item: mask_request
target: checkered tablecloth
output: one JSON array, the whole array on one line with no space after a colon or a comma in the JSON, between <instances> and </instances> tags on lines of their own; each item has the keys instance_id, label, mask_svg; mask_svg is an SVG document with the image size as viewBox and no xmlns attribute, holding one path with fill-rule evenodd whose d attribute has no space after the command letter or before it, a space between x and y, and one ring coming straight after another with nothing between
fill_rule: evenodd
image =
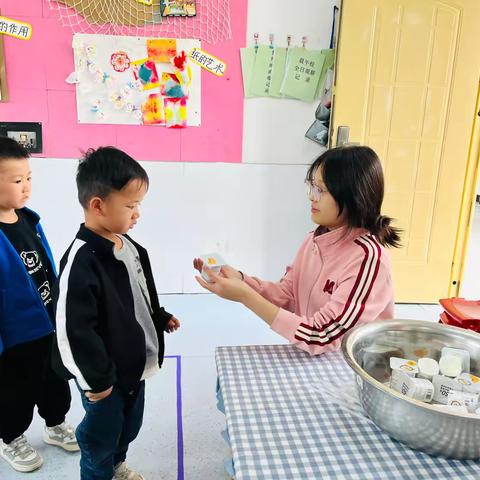
<instances>
[{"instance_id":1,"label":"checkered tablecloth","mask_svg":"<svg viewBox=\"0 0 480 480\"><path fill-rule=\"evenodd\" d=\"M451 460L432 457L404 446L383 433L364 415L344 406L330 396L322 393L322 386L329 387L343 385L351 389L354 381L353 373L339 352L312 357L290 345L220 347L216 349L216 363L221 393L224 402L228 433L230 438L236 480L259 479L263 480L356 479L402 480L439 479L480 479L480 462Z\"/></svg>"}]
</instances>

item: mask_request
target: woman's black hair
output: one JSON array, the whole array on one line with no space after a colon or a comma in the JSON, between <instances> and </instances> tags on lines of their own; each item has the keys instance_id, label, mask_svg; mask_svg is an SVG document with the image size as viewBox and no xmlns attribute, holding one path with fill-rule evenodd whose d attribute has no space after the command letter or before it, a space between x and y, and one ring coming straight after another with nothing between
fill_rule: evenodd
<instances>
[{"instance_id":1,"label":"woman's black hair","mask_svg":"<svg viewBox=\"0 0 480 480\"><path fill-rule=\"evenodd\" d=\"M97 149L89 149L79 163L76 178L79 202L85 208L87 208L90 198L97 197L104 199L113 191L119 191L123 188L132 180L139 180L148 187L149 183L148 175L141 165L126 153L114 147L101 147Z\"/></svg>"},{"instance_id":2,"label":"woman's black hair","mask_svg":"<svg viewBox=\"0 0 480 480\"><path fill-rule=\"evenodd\" d=\"M378 156L371 148L364 146L344 146L328 150L316 159L307 172L306 180L313 184L316 171L320 167L323 180L327 189L333 197L339 208L339 214L345 211L347 225L352 228L356 227L365 229L374 234L383 246L400 247L400 230L390 225L392 221L390 217L381 215L381 210L384 194L384 179L382 167Z\"/></svg>"}]
</instances>

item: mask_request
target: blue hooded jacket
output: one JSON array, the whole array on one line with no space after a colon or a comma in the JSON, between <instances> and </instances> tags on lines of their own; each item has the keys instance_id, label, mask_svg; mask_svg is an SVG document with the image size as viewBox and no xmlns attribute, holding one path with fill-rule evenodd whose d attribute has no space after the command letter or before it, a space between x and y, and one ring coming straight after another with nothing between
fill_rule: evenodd
<instances>
[{"instance_id":1,"label":"blue hooded jacket","mask_svg":"<svg viewBox=\"0 0 480 480\"><path fill-rule=\"evenodd\" d=\"M53 324L39 294L36 286L27 271L19 255L4 233L0 229L0 354L7 348L46 336L53 331ZM54 272L57 275L51 250L39 221L39 215L29 209L25 208L21 210L36 221L36 228L38 235L41 240Z\"/></svg>"}]
</instances>

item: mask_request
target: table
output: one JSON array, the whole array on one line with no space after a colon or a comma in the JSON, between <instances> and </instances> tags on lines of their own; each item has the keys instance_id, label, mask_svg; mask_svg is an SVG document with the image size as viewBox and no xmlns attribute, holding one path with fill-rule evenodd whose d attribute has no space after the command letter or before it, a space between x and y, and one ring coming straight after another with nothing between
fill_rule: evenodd
<instances>
[{"instance_id":1,"label":"table","mask_svg":"<svg viewBox=\"0 0 480 480\"><path fill-rule=\"evenodd\" d=\"M361 409L357 410L331 395L332 391L353 391L354 375L339 351L314 357L290 345L218 347L215 354L218 375L220 400L224 404L228 434L232 449L235 480L247 480L366 479L393 480L418 479L480 479L480 462L452 460L435 457L413 450L394 440L377 428Z\"/></svg>"}]
</instances>

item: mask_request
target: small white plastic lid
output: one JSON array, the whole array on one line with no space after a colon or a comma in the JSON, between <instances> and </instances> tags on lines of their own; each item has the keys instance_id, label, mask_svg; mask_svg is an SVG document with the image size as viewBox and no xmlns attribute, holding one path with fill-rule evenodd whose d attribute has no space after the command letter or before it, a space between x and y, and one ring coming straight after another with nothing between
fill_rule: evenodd
<instances>
[{"instance_id":1,"label":"small white plastic lid","mask_svg":"<svg viewBox=\"0 0 480 480\"><path fill-rule=\"evenodd\" d=\"M460 357L452 355L445 355L440 358L439 365L440 371L444 376L451 377L457 377L462 371L462 360Z\"/></svg>"},{"instance_id":2,"label":"small white plastic lid","mask_svg":"<svg viewBox=\"0 0 480 480\"><path fill-rule=\"evenodd\" d=\"M431 358L425 357L424 358L420 358L417 363L419 369L419 373L429 377L433 377L433 376L438 374L439 372L439 365L437 361Z\"/></svg>"}]
</instances>

